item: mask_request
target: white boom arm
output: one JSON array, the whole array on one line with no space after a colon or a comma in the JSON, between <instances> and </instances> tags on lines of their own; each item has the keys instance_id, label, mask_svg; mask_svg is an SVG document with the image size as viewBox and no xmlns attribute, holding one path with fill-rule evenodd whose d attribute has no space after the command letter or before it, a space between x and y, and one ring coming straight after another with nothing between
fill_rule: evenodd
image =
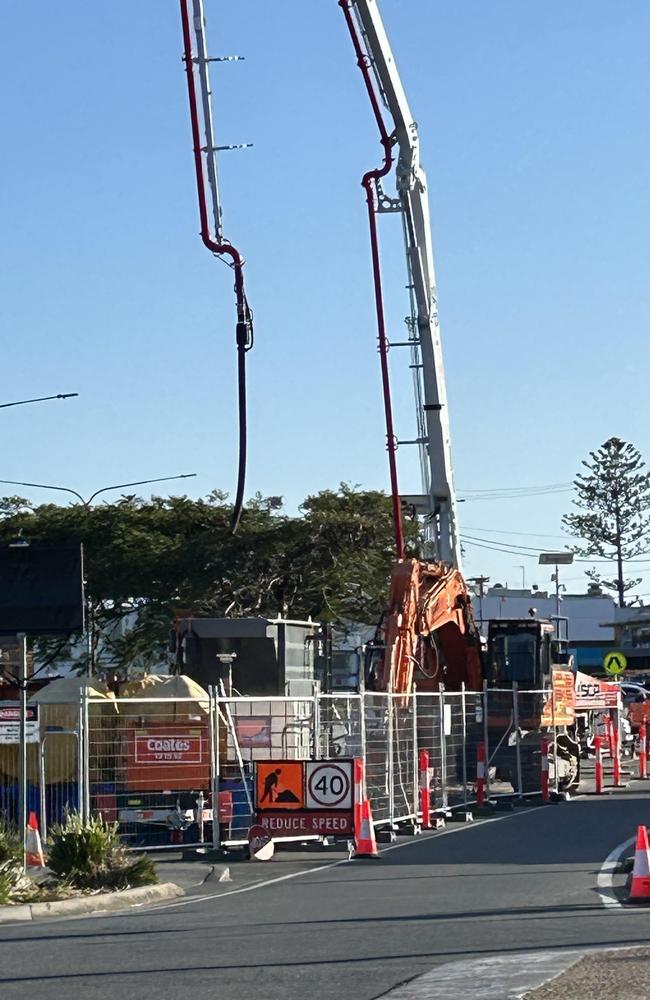
<instances>
[{"instance_id":1,"label":"white boom arm","mask_svg":"<svg viewBox=\"0 0 650 1000\"><path fill-rule=\"evenodd\" d=\"M416 442L419 448L424 497L424 510L427 526L427 540L435 557L460 569L461 557L458 532L445 378L439 324L426 175L420 163L418 130L407 101L376 0L354 0L354 7L369 60L383 98L394 124L394 138L399 150L396 174L398 206L384 196L380 197L379 211L401 211L403 219L412 316L407 320L415 393L418 436Z\"/></svg>"}]
</instances>

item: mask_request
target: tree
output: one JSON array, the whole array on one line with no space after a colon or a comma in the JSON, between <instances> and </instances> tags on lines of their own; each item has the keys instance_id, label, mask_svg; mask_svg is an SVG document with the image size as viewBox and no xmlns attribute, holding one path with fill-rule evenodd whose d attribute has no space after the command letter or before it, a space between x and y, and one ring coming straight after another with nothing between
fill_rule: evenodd
<instances>
[{"instance_id":1,"label":"tree","mask_svg":"<svg viewBox=\"0 0 650 1000\"><path fill-rule=\"evenodd\" d=\"M190 613L195 616L277 616L333 622L350 620L374 623L382 613L387 596L394 549L390 500L384 493L342 486L307 497L295 518L283 513L281 498L257 496L248 502L236 535L229 528L231 505L219 490L202 499L152 497L148 502L132 495L92 507L45 505L34 507L17 497L0 499L0 546L21 537L34 543L83 542L88 594L92 602L95 638L100 635L121 668L136 663L143 667L158 661L176 616ZM412 520L405 523L412 553L416 553L417 527ZM126 632L116 627L128 615L136 624ZM51 642L48 654L64 655L68 650Z\"/></svg>"},{"instance_id":2,"label":"tree","mask_svg":"<svg viewBox=\"0 0 650 1000\"><path fill-rule=\"evenodd\" d=\"M604 580L595 569L586 573L591 580L618 594L619 607L625 606L625 593L639 583L641 579L624 579L624 562L646 551L645 537L650 527L650 477L640 452L630 443L612 436L596 451L590 453L591 461L582 461L589 474L577 473L574 483L577 496L573 503L580 511L563 516L563 525L576 537L585 541L585 545L577 551L584 556L598 556L616 562L616 577Z\"/></svg>"}]
</instances>

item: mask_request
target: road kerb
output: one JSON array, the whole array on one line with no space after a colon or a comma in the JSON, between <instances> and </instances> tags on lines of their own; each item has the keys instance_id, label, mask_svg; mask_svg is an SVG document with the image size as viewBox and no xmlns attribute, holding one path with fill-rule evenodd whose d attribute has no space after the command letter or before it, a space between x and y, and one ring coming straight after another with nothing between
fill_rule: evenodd
<instances>
[{"instance_id":1,"label":"road kerb","mask_svg":"<svg viewBox=\"0 0 650 1000\"><path fill-rule=\"evenodd\" d=\"M0 924L40 920L56 917L74 916L105 911L114 911L175 898L185 894L183 889L173 883L168 882L154 885L95 895L78 897L64 900L0 907Z\"/></svg>"}]
</instances>

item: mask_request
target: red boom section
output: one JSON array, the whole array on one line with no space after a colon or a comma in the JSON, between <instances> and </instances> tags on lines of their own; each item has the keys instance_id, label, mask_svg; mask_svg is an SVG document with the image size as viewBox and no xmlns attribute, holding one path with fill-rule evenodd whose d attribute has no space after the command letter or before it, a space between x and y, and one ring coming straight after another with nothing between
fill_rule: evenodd
<instances>
[{"instance_id":1,"label":"red boom section","mask_svg":"<svg viewBox=\"0 0 650 1000\"><path fill-rule=\"evenodd\" d=\"M241 516L245 484L247 441L246 397L246 378L245 359L247 351L252 347L252 316L245 294L243 268L244 262L238 250L231 243L219 243L212 239L209 224L203 159L202 155L200 125L194 73L194 61L190 15L188 7L189 0L180 0L181 17L192 136L202 241L213 254L230 257L234 272L237 319L236 328L236 339L238 358L239 432L239 460L237 490L231 523L232 531L236 530Z\"/></svg>"},{"instance_id":2,"label":"red boom section","mask_svg":"<svg viewBox=\"0 0 650 1000\"><path fill-rule=\"evenodd\" d=\"M371 76L369 60L363 49L362 41L352 13L353 0L339 0L349 31L380 134L380 140L384 150L384 162L382 167L368 171L361 181L366 193L369 223L374 288L378 333L378 339L385 417L392 505L397 558L403 560L405 552L396 456L397 444L394 430L388 357L388 341L386 331L379 245L376 215L378 202L377 191L378 181L388 174L393 164L392 141L386 127Z\"/></svg>"}]
</instances>

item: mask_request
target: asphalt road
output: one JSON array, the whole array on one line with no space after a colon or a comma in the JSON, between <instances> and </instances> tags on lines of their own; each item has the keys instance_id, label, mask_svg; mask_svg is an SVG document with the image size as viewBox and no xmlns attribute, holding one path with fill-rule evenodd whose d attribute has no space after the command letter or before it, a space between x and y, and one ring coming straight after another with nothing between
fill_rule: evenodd
<instances>
[{"instance_id":1,"label":"asphalt road","mask_svg":"<svg viewBox=\"0 0 650 1000\"><path fill-rule=\"evenodd\" d=\"M650 910L605 907L596 889L596 877L607 854L633 834L638 823L650 822L650 797L637 782L630 789L602 799L587 797L565 804L509 814L494 821L461 827L442 835L417 838L385 853L381 860L342 864L257 888L239 883L236 869L231 884L205 884L202 894L168 907L128 914L8 927L0 930L0 996L5 1000L48 1000L55 995L71 1000L115 1000L116 995L152 1000L168 996L218 996L233 1000L372 1000L397 984L446 962L552 949L644 943L650 939ZM275 878L287 872L287 864L272 862L264 867L264 877Z\"/></svg>"}]
</instances>

